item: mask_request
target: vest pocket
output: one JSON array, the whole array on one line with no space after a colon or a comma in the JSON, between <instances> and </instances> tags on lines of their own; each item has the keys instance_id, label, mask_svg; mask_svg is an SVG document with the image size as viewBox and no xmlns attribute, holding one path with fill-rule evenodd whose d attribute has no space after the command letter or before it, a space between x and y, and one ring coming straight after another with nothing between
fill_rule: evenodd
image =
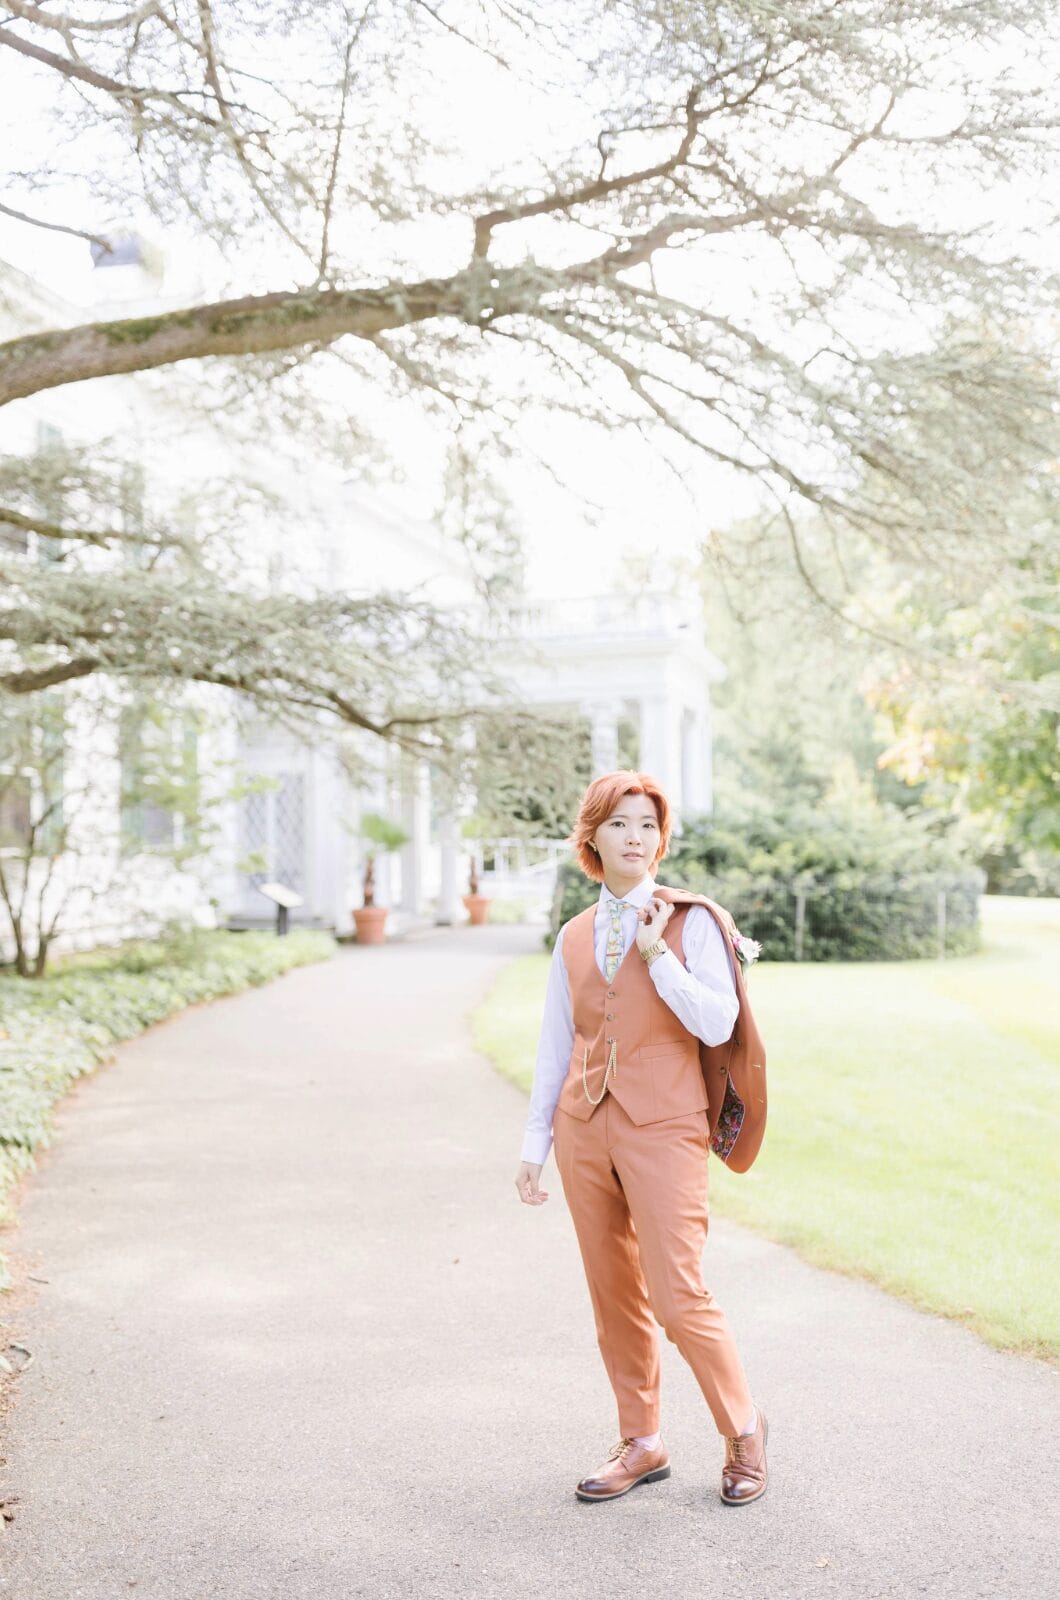
<instances>
[{"instance_id":1,"label":"vest pocket","mask_svg":"<svg viewBox=\"0 0 1060 1600\"><path fill-rule=\"evenodd\" d=\"M699 1063L698 1045L690 1034L686 1039L655 1043L641 1047L639 1054L643 1075L650 1081L652 1110L652 1120L659 1121L705 1109L708 1104L705 1085Z\"/></svg>"}]
</instances>

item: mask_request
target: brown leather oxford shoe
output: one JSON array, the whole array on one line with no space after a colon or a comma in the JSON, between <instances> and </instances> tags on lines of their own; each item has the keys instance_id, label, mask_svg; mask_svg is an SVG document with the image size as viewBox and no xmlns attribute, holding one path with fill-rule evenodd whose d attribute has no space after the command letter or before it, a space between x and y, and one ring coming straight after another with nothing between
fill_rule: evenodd
<instances>
[{"instance_id":1,"label":"brown leather oxford shoe","mask_svg":"<svg viewBox=\"0 0 1060 1600\"><path fill-rule=\"evenodd\" d=\"M722 1473L720 1494L723 1501L729 1504L744 1504L757 1498L766 1490L768 1478L765 1448L768 1432L768 1424L763 1411L759 1406L756 1430L751 1434L726 1439L726 1458Z\"/></svg>"},{"instance_id":2,"label":"brown leather oxford shoe","mask_svg":"<svg viewBox=\"0 0 1060 1600\"><path fill-rule=\"evenodd\" d=\"M583 1500L608 1500L624 1494L639 1483L660 1480L670 1476L668 1451L662 1437L654 1449L648 1449L631 1438L623 1437L611 1450L605 1464L577 1484L575 1494Z\"/></svg>"}]
</instances>

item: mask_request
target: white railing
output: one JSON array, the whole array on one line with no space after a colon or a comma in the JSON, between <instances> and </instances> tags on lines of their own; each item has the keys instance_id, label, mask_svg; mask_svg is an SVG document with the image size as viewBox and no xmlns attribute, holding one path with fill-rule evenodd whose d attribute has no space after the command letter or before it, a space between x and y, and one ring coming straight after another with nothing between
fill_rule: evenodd
<instances>
[{"instance_id":1,"label":"white railing","mask_svg":"<svg viewBox=\"0 0 1060 1600\"><path fill-rule=\"evenodd\" d=\"M513 608L512 621L524 637L582 635L588 632L598 635L669 637L689 628L702 630L702 614L698 603L692 596L680 597L650 591L629 595L610 593L581 597L559 598L527 603Z\"/></svg>"},{"instance_id":2,"label":"white railing","mask_svg":"<svg viewBox=\"0 0 1060 1600\"><path fill-rule=\"evenodd\" d=\"M474 854L481 892L494 899L521 903L523 919L533 922L547 920L553 900L559 863L569 856L570 845L560 840L527 840L516 838L499 838L476 841L465 845L465 853ZM493 863L489 868L484 864L487 858Z\"/></svg>"},{"instance_id":3,"label":"white railing","mask_svg":"<svg viewBox=\"0 0 1060 1600\"><path fill-rule=\"evenodd\" d=\"M535 883L554 877L558 863L569 854L570 848L566 841L549 839L527 840L516 836L473 841L465 844L466 853L473 854L480 876L485 875L495 885L531 878ZM492 864L487 868L485 862L487 857Z\"/></svg>"}]
</instances>

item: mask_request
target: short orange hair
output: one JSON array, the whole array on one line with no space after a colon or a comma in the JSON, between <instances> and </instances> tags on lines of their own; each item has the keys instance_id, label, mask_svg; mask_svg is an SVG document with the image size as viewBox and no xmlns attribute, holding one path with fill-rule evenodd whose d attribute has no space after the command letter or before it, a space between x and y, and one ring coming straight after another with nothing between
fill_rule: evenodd
<instances>
[{"instance_id":1,"label":"short orange hair","mask_svg":"<svg viewBox=\"0 0 1060 1600\"><path fill-rule=\"evenodd\" d=\"M570 843L581 870L592 880L602 883L604 874L599 856L589 841L601 824L606 821L625 794L643 794L654 802L658 814L660 842L656 856L646 870L652 872L668 850L672 824L670 805L659 783L650 774L627 769L622 769L598 776L587 787L580 803L575 825L570 836Z\"/></svg>"}]
</instances>

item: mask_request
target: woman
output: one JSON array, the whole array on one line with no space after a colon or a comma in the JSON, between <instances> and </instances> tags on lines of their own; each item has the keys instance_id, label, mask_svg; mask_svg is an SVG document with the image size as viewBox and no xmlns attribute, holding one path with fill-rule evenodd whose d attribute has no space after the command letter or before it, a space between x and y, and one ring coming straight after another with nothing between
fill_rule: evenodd
<instances>
[{"instance_id":1,"label":"woman","mask_svg":"<svg viewBox=\"0 0 1060 1600\"><path fill-rule=\"evenodd\" d=\"M718 1111L719 1088L705 1078L710 1050L738 1032L755 1038L762 1095L747 1095L749 1155L732 1165L750 1165L764 1124L764 1056L721 919L728 915L705 898L655 884L654 870L669 848L671 808L657 783L647 774L622 769L594 779L583 796L571 840L581 869L602 887L598 901L559 929L552 957L527 1127L515 1185L524 1204L540 1205L549 1197L538 1181L552 1144L583 1259L602 1357L616 1398L620 1438L603 1465L578 1482L574 1493L583 1500L606 1500L670 1475L669 1455L659 1429L659 1352L655 1320L690 1364L726 1447L719 1494L726 1504L744 1504L765 1491L767 1419L752 1397L726 1318L701 1281L701 1257L708 1226L708 1147L729 1153L740 1136L745 1107L738 1097ZM723 1063L719 1072L727 1097L733 1086Z\"/></svg>"}]
</instances>

